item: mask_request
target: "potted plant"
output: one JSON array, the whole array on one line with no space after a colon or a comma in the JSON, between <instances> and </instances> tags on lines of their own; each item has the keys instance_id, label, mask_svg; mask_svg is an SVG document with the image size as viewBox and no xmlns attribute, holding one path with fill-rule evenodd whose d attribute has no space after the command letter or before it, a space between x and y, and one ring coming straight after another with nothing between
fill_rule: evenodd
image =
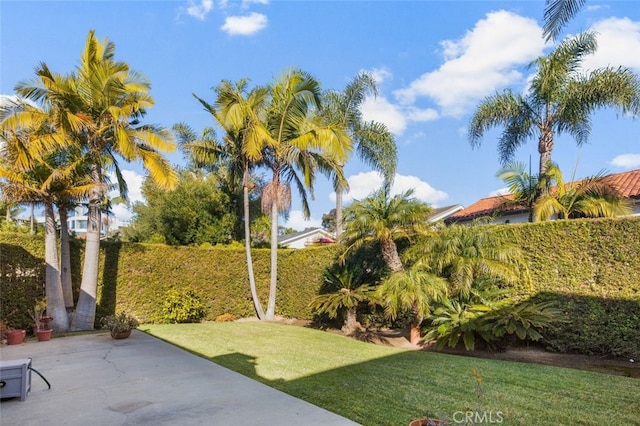
<instances>
[{"instance_id":1,"label":"potted plant","mask_svg":"<svg viewBox=\"0 0 640 426\"><path fill-rule=\"evenodd\" d=\"M116 315L110 315L102 318L101 323L103 328L110 329L111 337L115 339L123 339L129 337L132 329L136 328L139 324L138 320L135 317L124 312L121 312Z\"/></svg>"},{"instance_id":2,"label":"potted plant","mask_svg":"<svg viewBox=\"0 0 640 426\"><path fill-rule=\"evenodd\" d=\"M24 341L26 334L26 330L22 329L15 329L2 323L2 333L8 345L15 345L20 344Z\"/></svg>"},{"instance_id":3,"label":"potted plant","mask_svg":"<svg viewBox=\"0 0 640 426\"><path fill-rule=\"evenodd\" d=\"M49 328L49 322L53 319L49 316L45 315L46 307L46 301L43 299L36 303L31 314L31 316L34 322L33 326L34 328L34 335L35 333L39 341L49 341L53 330Z\"/></svg>"}]
</instances>

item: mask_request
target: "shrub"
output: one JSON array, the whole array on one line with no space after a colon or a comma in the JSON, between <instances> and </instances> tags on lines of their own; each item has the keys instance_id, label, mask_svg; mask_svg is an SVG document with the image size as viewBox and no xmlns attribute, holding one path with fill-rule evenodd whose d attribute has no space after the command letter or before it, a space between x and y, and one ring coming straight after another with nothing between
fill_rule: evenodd
<instances>
[{"instance_id":1,"label":"shrub","mask_svg":"<svg viewBox=\"0 0 640 426\"><path fill-rule=\"evenodd\" d=\"M236 317L232 314L228 313L223 313L225 314L218 315L215 319L216 322L231 322L236 321Z\"/></svg>"},{"instance_id":2,"label":"shrub","mask_svg":"<svg viewBox=\"0 0 640 426\"><path fill-rule=\"evenodd\" d=\"M201 298L197 295L193 289L189 288L184 288L180 290L173 289L166 291L163 306L162 320L166 322L177 323L185 323L198 322L206 316L207 312Z\"/></svg>"}]
</instances>

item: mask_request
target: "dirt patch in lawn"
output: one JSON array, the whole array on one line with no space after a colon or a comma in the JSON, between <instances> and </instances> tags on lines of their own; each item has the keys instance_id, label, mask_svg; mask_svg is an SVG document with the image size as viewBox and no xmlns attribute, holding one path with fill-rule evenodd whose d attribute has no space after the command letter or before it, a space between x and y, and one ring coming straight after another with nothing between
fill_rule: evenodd
<instances>
[{"instance_id":1,"label":"dirt patch in lawn","mask_svg":"<svg viewBox=\"0 0 640 426\"><path fill-rule=\"evenodd\" d=\"M551 352L542 347L534 345L523 345L513 347L501 352L484 350L466 351L463 347L442 349L437 352L462 356L540 364L591 371L601 373L625 376L640 379L640 360L617 357L559 353ZM409 330L393 329L381 329L379 330L366 330L354 333L348 337L369 343L411 350L436 351L433 346L424 346L412 345L409 341ZM275 322L298 326L318 328L312 321L280 318ZM322 328L328 332L344 335L340 329Z\"/></svg>"}]
</instances>

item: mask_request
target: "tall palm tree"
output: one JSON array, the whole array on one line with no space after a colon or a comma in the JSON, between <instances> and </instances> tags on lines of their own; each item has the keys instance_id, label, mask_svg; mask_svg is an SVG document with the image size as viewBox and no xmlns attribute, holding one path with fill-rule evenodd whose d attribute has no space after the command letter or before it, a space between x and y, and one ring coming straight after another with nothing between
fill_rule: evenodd
<instances>
[{"instance_id":1,"label":"tall palm tree","mask_svg":"<svg viewBox=\"0 0 640 426\"><path fill-rule=\"evenodd\" d=\"M362 71L350 81L342 92L330 91L324 95L323 113L328 121L344 126L352 140L356 151L361 160L381 173L388 184L392 183L396 169L397 159L397 148L393 136L384 124L373 121L366 122L363 118L360 108L368 95L377 95L376 83L372 75ZM348 190L346 181L339 181L334 177L334 188L336 195L336 227L335 231L337 238L341 235L343 227L343 192ZM343 167L344 163L338 166Z\"/></svg>"},{"instance_id":2,"label":"tall palm tree","mask_svg":"<svg viewBox=\"0 0 640 426\"><path fill-rule=\"evenodd\" d=\"M562 27L568 23L580 10L586 2L586 0L546 0L546 6L544 12L544 20L543 35L547 41L556 40L561 31Z\"/></svg>"},{"instance_id":3,"label":"tall palm tree","mask_svg":"<svg viewBox=\"0 0 640 426\"><path fill-rule=\"evenodd\" d=\"M305 218L310 216L308 195L313 196L313 186L317 170L328 174L336 173L339 179L345 179L337 164L343 164L351 151L351 142L340 126L335 127L317 118L321 103L319 82L307 73L299 70L290 70L274 82L270 88L270 99L265 123L269 133L269 143L264 149L264 160L272 174L271 181L262 189L262 210L271 214L271 268L269 294L266 319L274 319L275 313L277 278L277 254L278 220L279 213L289 211L291 198L290 182L293 182L300 196Z\"/></svg>"},{"instance_id":4,"label":"tall palm tree","mask_svg":"<svg viewBox=\"0 0 640 426\"><path fill-rule=\"evenodd\" d=\"M90 31L76 72L65 78L60 78L49 71L45 63L36 70L37 78L32 81L17 83L16 93L36 101L55 101L54 108L59 111L56 129L70 141L78 145L90 163L89 176L95 185L89 196L88 228L80 294L71 329L78 330L93 329L95 320L101 217L101 205L105 188L106 174L111 168L115 172L121 194L126 195L126 184L119 169L118 156L126 161L142 160L142 164L160 187L169 188L176 183L176 174L159 151L172 151L175 147L170 133L164 129L137 124L154 102L149 94L150 84L143 76L129 68L128 64L114 60L115 45L106 39L102 44L96 39L94 31Z\"/></svg>"},{"instance_id":5,"label":"tall palm tree","mask_svg":"<svg viewBox=\"0 0 640 426\"><path fill-rule=\"evenodd\" d=\"M346 228L342 238L348 246L347 251L375 241L380 243L383 258L392 273L405 271L395 241L401 238L410 238L427 232L427 218L431 211L430 207L414 198L412 189L397 195L390 197L388 184L384 186L363 200L355 201L345 209L345 218Z\"/></svg>"},{"instance_id":6,"label":"tall palm tree","mask_svg":"<svg viewBox=\"0 0 640 426\"><path fill-rule=\"evenodd\" d=\"M596 35L590 31L562 41L548 56L540 57L532 63L536 71L527 94L519 94L506 90L484 99L477 108L471 120L469 131L470 142L473 147L479 146L483 135L492 127L503 126L504 130L497 144L502 164L511 162L517 149L533 136L538 136L538 151L540 155L539 174L543 175L551 159L555 134L567 133L573 136L579 146L587 142L591 127L590 115L596 109L606 107L617 107L624 113L640 113L640 82L637 76L628 69L608 67L594 70L587 74L581 72L580 67L585 56L594 53L597 49Z\"/></svg>"},{"instance_id":7,"label":"tall palm tree","mask_svg":"<svg viewBox=\"0 0 640 426\"><path fill-rule=\"evenodd\" d=\"M206 134L199 140L184 144L199 165L212 164L222 159L227 163L232 181L241 181L243 192L243 207L245 246L250 289L256 313L259 319L265 319L265 314L257 293L251 253L250 213L250 191L254 185L251 180L251 171L262 162L263 150L271 140L262 122L268 96L268 90L261 86L248 91L248 80L243 79L235 83L224 81L215 88L217 96L214 106L194 95L203 106L214 118L219 125L225 130L226 134L222 142L218 143ZM182 139L186 141L182 132Z\"/></svg>"},{"instance_id":8,"label":"tall palm tree","mask_svg":"<svg viewBox=\"0 0 640 426\"><path fill-rule=\"evenodd\" d=\"M541 180L541 184L545 186L545 190L535 204L535 216L537 221L551 219L554 215L566 219L574 217L613 217L631 214L632 210L628 200L622 196L617 188L608 183L604 172L566 185L558 165L552 164Z\"/></svg>"}]
</instances>

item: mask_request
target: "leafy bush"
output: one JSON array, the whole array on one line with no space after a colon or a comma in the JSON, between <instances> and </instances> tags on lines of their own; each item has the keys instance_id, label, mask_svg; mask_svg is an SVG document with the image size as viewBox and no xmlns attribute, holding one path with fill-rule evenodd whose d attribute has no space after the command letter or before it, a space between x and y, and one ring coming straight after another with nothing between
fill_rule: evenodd
<instances>
[{"instance_id":1,"label":"leafy bush","mask_svg":"<svg viewBox=\"0 0 640 426\"><path fill-rule=\"evenodd\" d=\"M236 321L236 317L232 314L228 313L225 313L221 315L218 315L215 319L216 322L232 322Z\"/></svg>"},{"instance_id":2,"label":"leafy bush","mask_svg":"<svg viewBox=\"0 0 640 426\"><path fill-rule=\"evenodd\" d=\"M180 290L171 289L166 292L163 307L163 313L162 320L166 322L175 323L187 323L198 322L206 316L207 312L201 298L197 295L193 289L189 288L184 288Z\"/></svg>"}]
</instances>

